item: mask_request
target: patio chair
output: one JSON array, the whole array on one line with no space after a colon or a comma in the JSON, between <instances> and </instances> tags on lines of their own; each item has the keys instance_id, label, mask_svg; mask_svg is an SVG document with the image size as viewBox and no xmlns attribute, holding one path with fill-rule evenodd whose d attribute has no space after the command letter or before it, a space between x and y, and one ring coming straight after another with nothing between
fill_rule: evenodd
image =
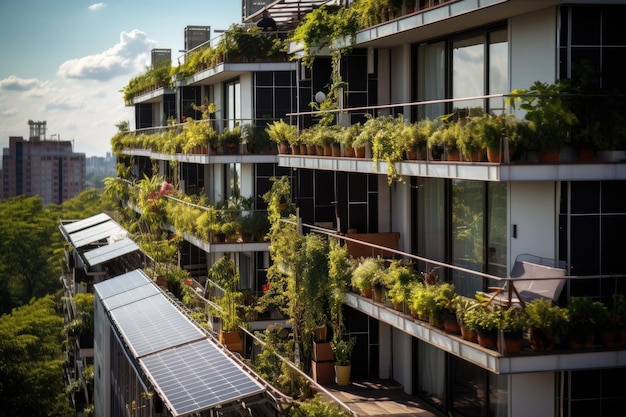
<instances>
[{"instance_id":1,"label":"patio chair","mask_svg":"<svg viewBox=\"0 0 626 417\"><path fill-rule=\"evenodd\" d=\"M565 274L565 262L554 259L544 258L527 254L522 254L517 257L507 282L501 287L488 287L490 293L478 292L488 298L487 304L493 302L508 306L519 304L522 308L527 303L536 298L545 298L556 302L560 295L566 283Z\"/></svg>"}]
</instances>

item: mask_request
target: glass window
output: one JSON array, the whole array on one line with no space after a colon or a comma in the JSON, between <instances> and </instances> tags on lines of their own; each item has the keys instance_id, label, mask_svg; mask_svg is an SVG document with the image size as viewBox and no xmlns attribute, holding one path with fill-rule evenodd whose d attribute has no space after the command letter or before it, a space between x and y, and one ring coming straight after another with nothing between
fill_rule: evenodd
<instances>
[{"instance_id":1,"label":"glass window","mask_svg":"<svg viewBox=\"0 0 626 417\"><path fill-rule=\"evenodd\" d=\"M453 98L473 97L480 96L485 94L485 48L483 35L453 42L452 65L453 72L452 85L452 94ZM459 109L469 109L475 107L483 108L483 102L480 98L475 100L459 101L453 104L455 112Z\"/></svg>"},{"instance_id":2,"label":"glass window","mask_svg":"<svg viewBox=\"0 0 626 417\"><path fill-rule=\"evenodd\" d=\"M452 207L451 230L452 264L468 269L482 272L484 263L484 247L485 195L486 191L484 182L463 180L452 180ZM463 295L473 296L474 292L483 290L482 278L467 273L455 272L453 281L457 292Z\"/></svg>"},{"instance_id":3,"label":"glass window","mask_svg":"<svg viewBox=\"0 0 626 417\"><path fill-rule=\"evenodd\" d=\"M503 94L510 91L509 83L508 70L509 61L508 58L508 49L507 32L505 29L489 33L489 55L488 59L489 63L489 70L488 77L489 81L487 94ZM496 114L501 114L505 109L505 98L493 98L489 100L489 111Z\"/></svg>"},{"instance_id":4,"label":"glass window","mask_svg":"<svg viewBox=\"0 0 626 417\"><path fill-rule=\"evenodd\" d=\"M445 78L446 74L445 65L445 44L443 41L431 44L420 45L418 49L418 61L417 100L422 101L441 99L445 98ZM418 119L428 118L433 119L437 118L445 113L445 104L429 104L431 105L418 106Z\"/></svg>"},{"instance_id":5,"label":"glass window","mask_svg":"<svg viewBox=\"0 0 626 417\"><path fill-rule=\"evenodd\" d=\"M445 261L445 238L446 234L445 227L445 179L425 178L418 178L417 197L418 205L416 217L417 225L417 255L431 259L441 261ZM425 266L420 270L427 270Z\"/></svg>"}]
</instances>

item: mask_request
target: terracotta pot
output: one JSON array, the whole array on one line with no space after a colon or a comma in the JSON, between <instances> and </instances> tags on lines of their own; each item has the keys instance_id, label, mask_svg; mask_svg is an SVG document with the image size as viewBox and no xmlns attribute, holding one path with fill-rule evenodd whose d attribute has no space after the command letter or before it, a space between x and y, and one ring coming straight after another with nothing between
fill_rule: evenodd
<instances>
[{"instance_id":1,"label":"terracotta pot","mask_svg":"<svg viewBox=\"0 0 626 417\"><path fill-rule=\"evenodd\" d=\"M291 145L291 150L293 155L300 155L300 145Z\"/></svg>"},{"instance_id":2,"label":"terracotta pot","mask_svg":"<svg viewBox=\"0 0 626 417\"><path fill-rule=\"evenodd\" d=\"M317 152L316 147L315 145L306 145L307 153L307 155L311 156L315 156Z\"/></svg>"},{"instance_id":3,"label":"terracotta pot","mask_svg":"<svg viewBox=\"0 0 626 417\"><path fill-rule=\"evenodd\" d=\"M366 289L362 289L360 290L361 294L363 297L371 299L372 297L372 289L370 288Z\"/></svg>"},{"instance_id":4,"label":"terracotta pot","mask_svg":"<svg viewBox=\"0 0 626 417\"><path fill-rule=\"evenodd\" d=\"M336 143L331 146L332 157L341 157L341 147L339 143Z\"/></svg>"},{"instance_id":5,"label":"terracotta pot","mask_svg":"<svg viewBox=\"0 0 626 417\"><path fill-rule=\"evenodd\" d=\"M418 151L416 150L410 150L406 151L406 159L409 160L417 160L418 158Z\"/></svg>"},{"instance_id":6,"label":"terracotta pot","mask_svg":"<svg viewBox=\"0 0 626 417\"><path fill-rule=\"evenodd\" d=\"M355 151L353 147L347 146L344 150L344 156L347 157L355 157Z\"/></svg>"},{"instance_id":7,"label":"terracotta pot","mask_svg":"<svg viewBox=\"0 0 626 417\"><path fill-rule=\"evenodd\" d=\"M559 161L560 153L560 151L552 151L548 152L544 152L540 154L539 155L539 161L542 163L555 163Z\"/></svg>"},{"instance_id":8,"label":"terracotta pot","mask_svg":"<svg viewBox=\"0 0 626 417\"><path fill-rule=\"evenodd\" d=\"M307 155L308 153L307 145L305 144L300 144L300 155Z\"/></svg>"},{"instance_id":9,"label":"terracotta pot","mask_svg":"<svg viewBox=\"0 0 626 417\"><path fill-rule=\"evenodd\" d=\"M613 327L602 329L600 335L603 346L611 348L615 348L622 347L626 346L626 326L613 326Z\"/></svg>"},{"instance_id":10,"label":"terracotta pot","mask_svg":"<svg viewBox=\"0 0 626 417\"><path fill-rule=\"evenodd\" d=\"M504 342L504 352L508 354L517 354L521 352L523 339L523 335L522 331L510 331L504 330L502 338ZM502 351L501 345L501 340L499 336L497 339L497 347L499 351Z\"/></svg>"},{"instance_id":11,"label":"terracotta pot","mask_svg":"<svg viewBox=\"0 0 626 417\"><path fill-rule=\"evenodd\" d=\"M477 343L478 339L477 338L477 333L471 330L466 327L461 325L460 327L461 331L461 335L464 340L470 341L476 343Z\"/></svg>"},{"instance_id":12,"label":"terracotta pot","mask_svg":"<svg viewBox=\"0 0 626 417\"><path fill-rule=\"evenodd\" d=\"M319 145L316 145L316 155L319 156L324 156L324 147Z\"/></svg>"},{"instance_id":13,"label":"terracotta pot","mask_svg":"<svg viewBox=\"0 0 626 417\"><path fill-rule=\"evenodd\" d=\"M323 156L331 156L333 155L332 146L329 144L327 144L323 146L324 152Z\"/></svg>"},{"instance_id":14,"label":"terracotta pot","mask_svg":"<svg viewBox=\"0 0 626 417\"><path fill-rule=\"evenodd\" d=\"M285 141L278 143L278 150L279 154L288 154L290 153L290 149L289 144Z\"/></svg>"},{"instance_id":15,"label":"terracotta pot","mask_svg":"<svg viewBox=\"0 0 626 417\"><path fill-rule=\"evenodd\" d=\"M580 331L582 332L577 332L569 334L567 339L569 347L572 349L580 350L581 349L590 349L593 344L593 333L588 332L584 332Z\"/></svg>"},{"instance_id":16,"label":"terracotta pot","mask_svg":"<svg viewBox=\"0 0 626 417\"><path fill-rule=\"evenodd\" d=\"M373 298L374 302L381 303L382 303L382 288L373 287Z\"/></svg>"},{"instance_id":17,"label":"terracotta pot","mask_svg":"<svg viewBox=\"0 0 626 417\"><path fill-rule=\"evenodd\" d=\"M454 149L449 149L447 152L447 161L460 161L460 153L458 150Z\"/></svg>"},{"instance_id":18,"label":"terracotta pot","mask_svg":"<svg viewBox=\"0 0 626 417\"><path fill-rule=\"evenodd\" d=\"M491 349L497 349L497 331L478 331L477 339L480 346Z\"/></svg>"},{"instance_id":19,"label":"terracotta pot","mask_svg":"<svg viewBox=\"0 0 626 417\"><path fill-rule=\"evenodd\" d=\"M532 327L529 331L530 345L532 350L542 352L546 352L554 350L554 334L552 330L547 329L543 329L539 330Z\"/></svg>"},{"instance_id":20,"label":"terracotta pot","mask_svg":"<svg viewBox=\"0 0 626 417\"><path fill-rule=\"evenodd\" d=\"M577 151L577 157L578 161L583 162L590 162L595 160L595 151L592 146L586 146L579 148Z\"/></svg>"},{"instance_id":21,"label":"terracotta pot","mask_svg":"<svg viewBox=\"0 0 626 417\"><path fill-rule=\"evenodd\" d=\"M448 333L453 334L457 334L455 335L461 334L461 328L457 321L456 314L450 311L446 311L444 314L444 330Z\"/></svg>"},{"instance_id":22,"label":"terracotta pot","mask_svg":"<svg viewBox=\"0 0 626 417\"><path fill-rule=\"evenodd\" d=\"M356 158L365 158L365 147L361 147L359 148L354 148Z\"/></svg>"}]
</instances>

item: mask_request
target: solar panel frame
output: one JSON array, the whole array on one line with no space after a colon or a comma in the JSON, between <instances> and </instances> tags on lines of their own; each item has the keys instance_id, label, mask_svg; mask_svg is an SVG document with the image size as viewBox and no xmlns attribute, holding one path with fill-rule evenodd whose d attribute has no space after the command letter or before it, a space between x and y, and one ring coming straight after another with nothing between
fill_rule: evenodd
<instances>
[{"instance_id":1,"label":"solar panel frame","mask_svg":"<svg viewBox=\"0 0 626 417\"><path fill-rule=\"evenodd\" d=\"M83 253L83 257L84 257L88 266L95 266L130 253L140 250L139 246L134 241L129 238L124 238L124 239L111 243Z\"/></svg>"},{"instance_id":2,"label":"solar panel frame","mask_svg":"<svg viewBox=\"0 0 626 417\"><path fill-rule=\"evenodd\" d=\"M110 310L111 317L133 354L138 358L165 349L206 338L205 334L197 327L170 302L160 292L146 297L138 292L133 290L137 297L144 297L136 300L129 299L127 303Z\"/></svg>"},{"instance_id":3,"label":"solar panel frame","mask_svg":"<svg viewBox=\"0 0 626 417\"><path fill-rule=\"evenodd\" d=\"M119 224L112 220L98 224L89 228L78 231L69 235L70 243L77 249L87 245L107 238L113 235L117 231L124 230Z\"/></svg>"},{"instance_id":4,"label":"solar panel frame","mask_svg":"<svg viewBox=\"0 0 626 417\"><path fill-rule=\"evenodd\" d=\"M94 289L95 293L103 300L114 296L121 293L126 292L138 287L150 284L152 286L151 281L141 269L134 270L99 283L95 284Z\"/></svg>"},{"instance_id":5,"label":"solar panel frame","mask_svg":"<svg viewBox=\"0 0 626 417\"><path fill-rule=\"evenodd\" d=\"M199 341L144 357L139 362L141 367L154 383L173 415L178 416L183 416L213 408L228 403L263 393L265 389L215 344L208 339Z\"/></svg>"},{"instance_id":6,"label":"solar panel frame","mask_svg":"<svg viewBox=\"0 0 626 417\"><path fill-rule=\"evenodd\" d=\"M112 220L110 216L105 213L99 213L99 214L83 219L72 222L71 223L63 224L60 226L64 232L68 235L76 232L96 225L104 222Z\"/></svg>"}]
</instances>

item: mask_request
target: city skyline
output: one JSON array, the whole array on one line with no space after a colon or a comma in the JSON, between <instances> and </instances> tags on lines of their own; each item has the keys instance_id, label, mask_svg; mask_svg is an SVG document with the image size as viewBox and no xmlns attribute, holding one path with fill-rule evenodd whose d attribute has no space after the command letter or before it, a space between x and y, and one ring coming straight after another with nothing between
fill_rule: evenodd
<instances>
[{"instance_id":1,"label":"city skyline","mask_svg":"<svg viewBox=\"0 0 626 417\"><path fill-rule=\"evenodd\" d=\"M8 146L10 136L29 137L28 120L47 121L46 138L74 141L74 151L88 156L105 156L110 150L110 140L117 130L116 124L124 120L134 127L134 112L132 107L125 107L121 91L131 78L142 73L150 63L150 51L154 48L171 49L174 63L181 56L184 45L184 27L189 26L210 26L213 34L214 29L227 29L232 23L241 23L241 3L212 0L196 3L191 7L176 7L162 0L147 2L113 0L102 2L50 2L43 0L27 0L19 2L1 2L0 7L0 36L6 40L0 46L3 62L0 68L0 147L4 148Z\"/></svg>"}]
</instances>

